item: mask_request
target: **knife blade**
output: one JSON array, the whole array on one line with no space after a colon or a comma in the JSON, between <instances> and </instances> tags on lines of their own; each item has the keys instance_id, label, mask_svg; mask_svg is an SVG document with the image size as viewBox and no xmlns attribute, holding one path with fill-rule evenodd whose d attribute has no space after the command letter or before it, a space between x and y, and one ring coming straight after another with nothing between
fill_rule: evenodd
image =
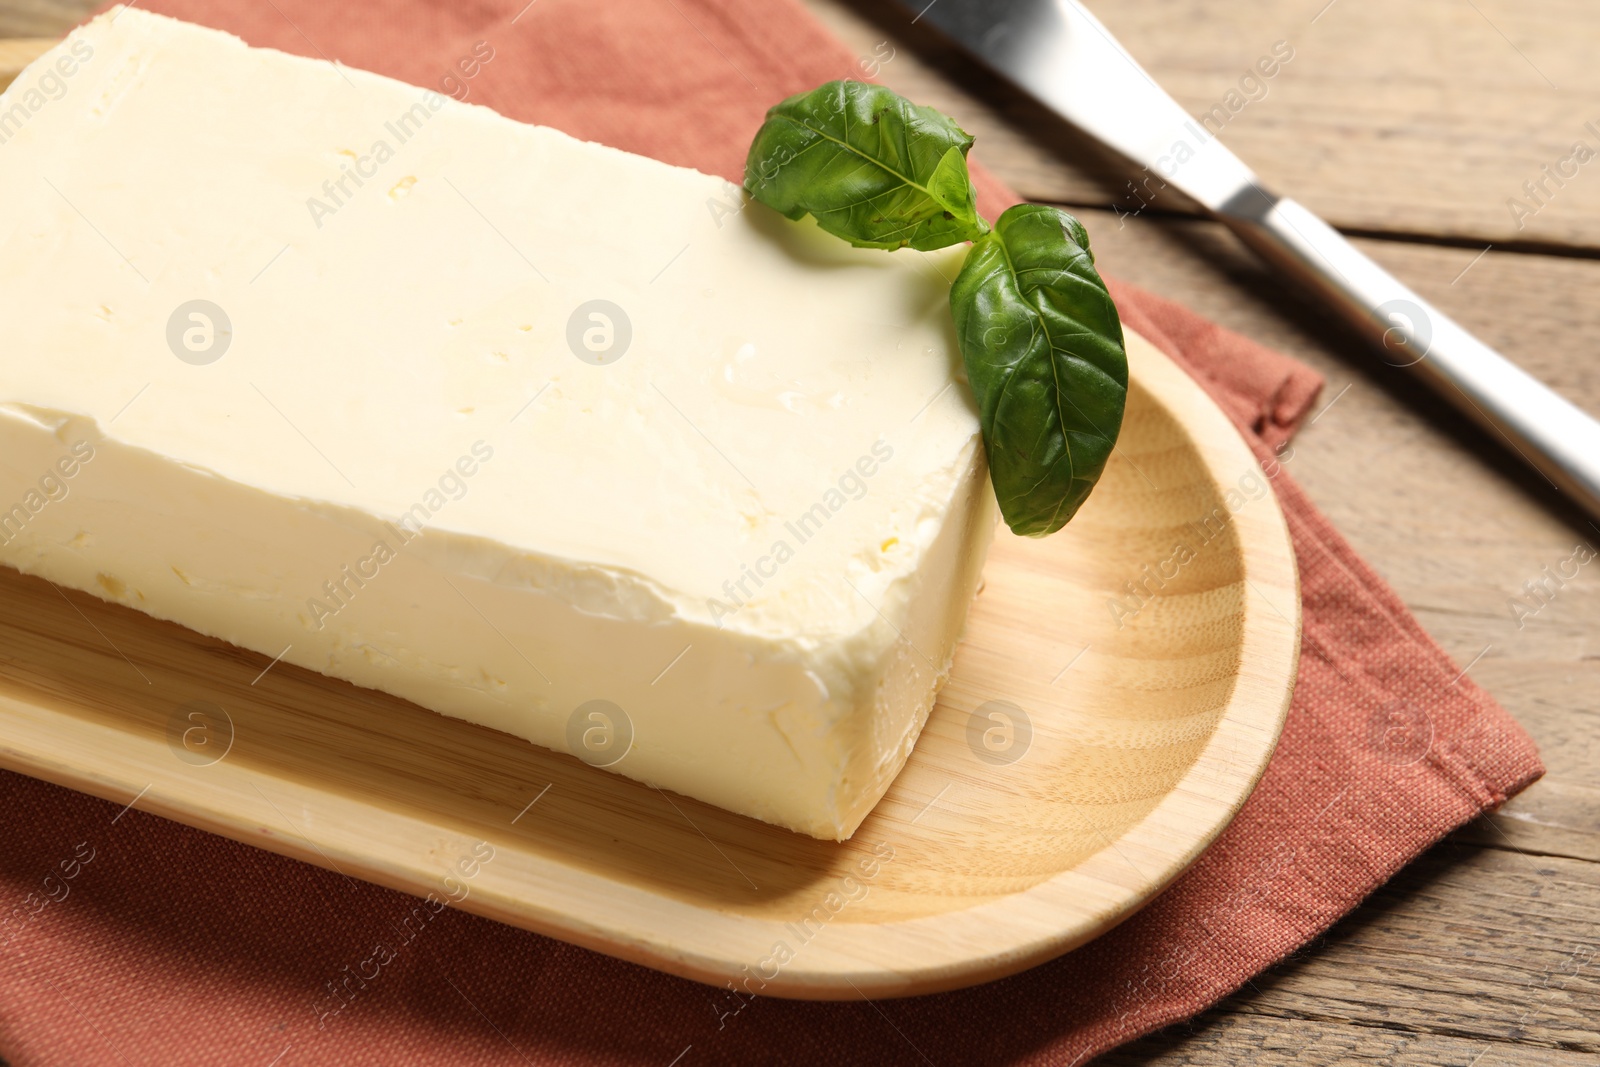
<instances>
[{"instance_id":1,"label":"knife blade","mask_svg":"<svg viewBox=\"0 0 1600 1067\"><path fill-rule=\"evenodd\" d=\"M1482 342L1352 246L1344 237L1296 201L1275 195L1205 124L1185 111L1079 1L1064 0L898 0L918 21L928 22L1084 132L1198 202L1256 252L1324 300L1373 344L1386 364L1411 371L1591 515L1600 518L1600 423Z\"/></svg>"}]
</instances>

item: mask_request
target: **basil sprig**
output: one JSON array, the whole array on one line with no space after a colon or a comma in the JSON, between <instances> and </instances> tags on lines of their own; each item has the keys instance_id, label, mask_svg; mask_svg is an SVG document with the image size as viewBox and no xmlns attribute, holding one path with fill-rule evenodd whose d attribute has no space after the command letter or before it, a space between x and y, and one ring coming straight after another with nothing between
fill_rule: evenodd
<instances>
[{"instance_id":1,"label":"basil sprig","mask_svg":"<svg viewBox=\"0 0 1600 1067\"><path fill-rule=\"evenodd\" d=\"M1059 530L1078 510L1105 469L1121 425L1129 379L1118 313L1093 263L1085 231L1077 219L1054 207L1022 203L1003 212L991 233L972 246L951 290L951 306L968 377L976 398L993 482L1002 513L1013 532L1041 537Z\"/></svg>"},{"instance_id":2,"label":"basil sprig","mask_svg":"<svg viewBox=\"0 0 1600 1067\"><path fill-rule=\"evenodd\" d=\"M974 140L944 115L931 108L916 106L886 88L853 81L832 81L812 91L791 97L770 109L746 156L746 186L756 198L795 220L811 213L823 230L863 248L933 250L982 236L989 227L978 215L965 157Z\"/></svg>"},{"instance_id":3,"label":"basil sprig","mask_svg":"<svg viewBox=\"0 0 1600 1067\"><path fill-rule=\"evenodd\" d=\"M974 241L949 294L958 342L977 404L995 495L1008 526L1017 534L1038 537L1057 531L1075 515L1104 471L1121 428L1128 384L1126 356L1117 311L1093 263L1086 231L1074 216L1044 205L1017 205L1004 212L993 229L979 214L965 159L973 139L948 118L878 86L844 80L789 98L771 109L747 156L745 186L754 198L797 220L810 213L822 228L860 247L936 249L962 241Z\"/></svg>"}]
</instances>

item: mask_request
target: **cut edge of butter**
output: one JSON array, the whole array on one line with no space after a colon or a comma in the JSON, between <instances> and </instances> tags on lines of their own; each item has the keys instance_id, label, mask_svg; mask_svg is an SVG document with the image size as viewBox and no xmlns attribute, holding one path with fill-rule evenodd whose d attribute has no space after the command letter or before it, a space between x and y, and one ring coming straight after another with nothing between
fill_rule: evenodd
<instances>
[{"instance_id":1,"label":"cut edge of butter","mask_svg":"<svg viewBox=\"0 0 1600 1067\"><path fill-rule=\"evenodd\" d=\"M399 221L376 198L349 201L328 240L294 227L302 186L275 177L379 115L407 110L419 90L387 78L245 45L236 38L127 7L95 18L22 73L0 99L0 123L18 105L29 111L0 153L0 266L0 314L19 325L0 406L0 562L245 647L574 754L592 764L820 838L848 839L902 769L947 674L996 520L971 399L949 386L955 362L940 282L871 252L812 244L808 226L769 224L758 207L708 231L702 201L727 194L724 182L445 99L406 163ZM605 281L609 248L670 249L687 236L691 262L660 291L641 278L620 283L652 348L612 367L588 368L538 324ZM184 93L209 93L192 113L197 124L237 116L256 133L248 165L221 164L185 198L149 178L161 168L147 161L125 182L99 175L132 145L156 154L185 143L157 105ZM199 291L268 338L239 336L236 358L197 368L158 348L174 294ZM637 491L653 547L613 536L612 502L545 468L565 442ZM586 216L587 253L558 240L582 211L583 180L654 199L660 233ZM388 279L397 226L438 253L440 280L422 291L397 293L340 276L353 261ZM457 394L510 411L531 392L544 374L558 403L493 443L452 422ZM396 321L380 339L411 359L387 382L363 378L366 339L335 314L296 316L319 291L324 302ZM847 485L853 490L768 588L742 579L762 566L761 545ZM561 190L555 206L480 168L468 212L444 195L452 163L504 157ZM492 232L475 233L470 257L449 247L471 216L494 217L546 263L554 296L519 274ZM469 456L470 488L411 534L405 504ZM296 253L269 290L257 290L222 253L279 242ZM476 338L505 335L510 371L455 365L475 345L429 324L452 321ZM722 353L693 302L698 282L735 291L715 307L745 345ZM322 100L326 109L305 129L253 125L268 102ZM877 437L894 456L873 475L851 474L850 455L931 395L938 404ZM530 525L516 495L538 491L594 514ZM847 318L882 308L923 309L880 344ZM27 95L65 57L80 56L66 93L34 110ZM620 435L675 493L605 460L604 444ZM290 350L311 322L356 366ZM82 223L79 202L119 224L117 258ZM782 450L771 426L810 429L826 443ZM309 423L349 470L298 446ZM386 404L427 429L399 436L379 419ZM711 440L758 439L734 464ZM795 395L802 414L746 410ZM393 478L361 446L399 453ZM221 184L262 174L250 200ZM780 357L752 372L746 348ZM54 286L39 276L45 266L66 269ZM591 753L591 736L623 748ZM855 348L863 370L833 355Z\"/></svg>"}]
</instances>

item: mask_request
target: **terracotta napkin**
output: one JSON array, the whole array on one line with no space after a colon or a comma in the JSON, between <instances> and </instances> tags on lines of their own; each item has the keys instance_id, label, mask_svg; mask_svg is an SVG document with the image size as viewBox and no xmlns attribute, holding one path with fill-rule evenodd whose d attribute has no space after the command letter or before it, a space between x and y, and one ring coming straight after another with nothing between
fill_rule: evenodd
<instances>
[{"instance_id":1,"label":"terracotta napkin","mask_svg":"<svg viewBox=\"0 0 1600 1067\"><path fill-rule=\"evenodd\" d=\"M467 1064L653 1065L883 1063L1070 1064L1205 1008L1324 929L1446 832L1515 794L1543 772L1533 743L1497 704L1465 678L1274 461L1321 386L1309 370L1129 285L1115 286L1124 318L1187 367L1241 426L1268 468L1297 545L1306 630L1298 687L1283 740L1259 788L1219 841L1164 895L1111 933L1059 960L989 986L912 1000L826 1004L747 1000L447 909L338 1015L318 1020L331 982L364 959L416 902L389 891L14 774L0 774L0 904L19 908L67 855L92 856L73 881L70 897L0 934L0 1053L14 1065ZM864 68L792 0L378 0L357 5L298 0L149 0L145 7L232 31L254 44L334 59L454 93L521 119L735 179L764 108L785 95ZM991 217L1015 197L985 175L984 208Z\"/></svg>"}]
</instances>

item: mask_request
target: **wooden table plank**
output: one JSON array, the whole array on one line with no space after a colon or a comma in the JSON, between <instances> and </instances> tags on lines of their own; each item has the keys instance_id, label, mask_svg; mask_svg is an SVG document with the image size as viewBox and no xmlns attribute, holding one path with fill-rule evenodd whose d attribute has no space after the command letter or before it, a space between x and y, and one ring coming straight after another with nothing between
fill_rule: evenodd
<instances>
[{"instance_id":1,"label":"wooden table plank","mask_svg":"<svg viewBox=\"0 0 1600 1067\"><path fill-rule=\"evenodd\" d=\"M1589 862L1523 855L1505 850L1449 846L1433 850L1410 870L1405 884L1386 885L1357 915L1336 927L1314 953L1258 982L1249 1010L1291 1019L1365 1020L1413 1032L1447 1034L1492 1043L1510 1042L1600 1054L1600 866Z\"/></svg>"},{"instance_id":2,"label":"wooden table plank","mask_svg":"<svg viewBox=\"0 0 1600 1067\"><path fill-rule=\"evenodd\" d=\"M1409 1033L1380 1027L1356 1026L1313 1019L1286 1020L1230 1011L1207 1012L1185 1027L1169 1029L1135 1044L1117 1049L1094 1061L1096 1067L1290 1067L1312 1067L1321 1063L1348 1067L1593 1067L1594 1055L1519 1044L1500 1045L1446 1035Z\"/></svg>"},{"instance_id":3,"label":"wooden table plank","mask_svg":"<svg viewBox=\"0 0 1600 1067\"><path fill-rule=\"evenodd\" d=\"M1313 22L1325 0L1235 0L1227 4L1194 0L1098 0L1093 10L1166 89L1194 115L1225 103L1249 68L1282 40L1294 55L1282 69L1221 123L1222 139L1279 192L1296 197L1341 230L1445 238L1474 245L1517 243L1600 249L1600 158L1580 168L1529 217L1514 219L1506 200L1525 196L1523 182L1543 179L1541 164L1557 165L1580 139L1600 155L1600 111L1593 111L1600 71L1590 60L1600 31L1600 7L1584 0L1555 0L1535 7L1506 0L1463 2L1336 0ZM846 39L863 43L890 37L903 45L882 77L916 99L949 112L978 137L977 158L1003 163L1008 179L1029 200L1103 206L1125 191L1126 166L1113 164L1038 105L975 66L927 25L914 27L893 0L817 0L811 6ZM1169 190L1157 197L1152 210L1193 212L1192 205Z\"/></svg>"},{"instance_id":4,"label":"wooden table plank","mask_svg":"<svg viewBox=\"0 0 1600 1067\"><path fill-rule=\"evenodd\" d=\"M1538 786L1499 812L1476 821L1454 836L1456 841L1492 847L1509 847L1536 854L1577 858L1600 863L1600 787L1566 779L1546 777Z\"/></svg>"},{"instance_id":5,"label":"wooden table plank","mask_svg":"<svg viewBox=\"0 0 1600 1067\"><path fill-rule=\"evenodd\" d=\"M62 35L91 11L100 5L92 0L5 0L0 6L0 38L58 37Z\"/></svg>"},{"instance_id":6,"label":"wooden table plank","mask_svg":"<svg viewBox=\"0 0 1600 1067\"><path fill-rule=\"evenodd\" d=\"M1593 1064L1600 1047L1594 1019L1600 1015L1600 865L1578 861L1529 857L1502 850L1444 846L1425 857L1311 950L1253 980L1252 985L1191 1026L1176 1027L1105 1057L1104 1063L1295 1063L1299 1065L1356 1062L1455 1064L1497 1067L1526 1063Z\"/></svg>"}]
</instances>

